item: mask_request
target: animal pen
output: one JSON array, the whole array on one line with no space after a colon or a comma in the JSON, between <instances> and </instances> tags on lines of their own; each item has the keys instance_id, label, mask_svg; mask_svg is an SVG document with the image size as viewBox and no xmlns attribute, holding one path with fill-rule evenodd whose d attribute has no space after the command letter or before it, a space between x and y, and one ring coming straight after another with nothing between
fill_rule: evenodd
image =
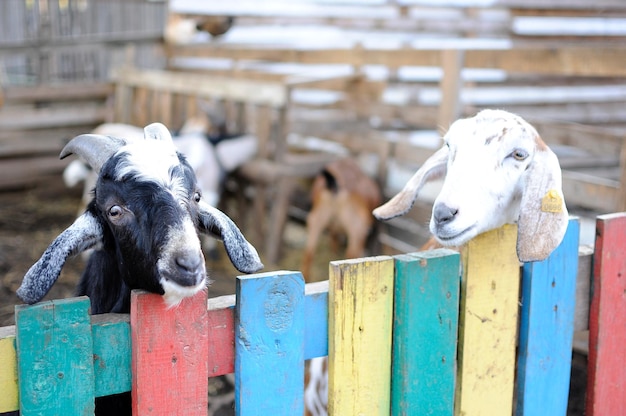
<instances>
[{"instance_id":1,"label":"animal pen","mask_svg":"<svg viewBox=\"0 0 626 416\"><path fill-rule=\"evenodd\" d=\"M209 377L235 372L235 410L238 415L294 415L303 413L304 365L306 359L329 355L329 413L337 415L376 414L470 414L566 414L574 329L575 295L579 254L579 222L573 217L563 242L547 260L520 266L515 252L516 226L508 225L475 238L459 253L445 249L426 252L330 262L328 281L304 285L300 272L276 271L238 277L236 295L208 300L205 291L168 310L160 296L134 291L130 316L107 314L90 317L88 298L62 299L15 307L16 326L0 328L0 412L20 410L22 415L89 414L94 411L94 398L132 390L134 415L159 414L206 415ZM626 304L622 295L626 290L626 213L598 216L596 249L593 258L593 278L589 331L589 380L586 405L588 415L618 415L626 409L624 358Z\"/></svg>"}]
</instances>

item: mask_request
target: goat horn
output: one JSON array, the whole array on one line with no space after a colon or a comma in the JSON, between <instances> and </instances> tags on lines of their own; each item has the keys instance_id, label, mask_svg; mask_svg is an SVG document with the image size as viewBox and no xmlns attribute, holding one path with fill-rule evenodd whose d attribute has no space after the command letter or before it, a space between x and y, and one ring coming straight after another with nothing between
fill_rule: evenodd
<instances>
[{"instance_id":1,"label":"goat horn","mask_svg":"<svg viewBox=\"0 0 626 416\"><path fill-rule=\"evenodd\" d=\"M126 140L119 138L108 136L92 134L84 134L76 137L66 144L60 154L61 160L74 153L84 159L86 163L90 165L92 169L98 173L105 162L120 148L126 144Z\"/></svg>"}]
</instances>

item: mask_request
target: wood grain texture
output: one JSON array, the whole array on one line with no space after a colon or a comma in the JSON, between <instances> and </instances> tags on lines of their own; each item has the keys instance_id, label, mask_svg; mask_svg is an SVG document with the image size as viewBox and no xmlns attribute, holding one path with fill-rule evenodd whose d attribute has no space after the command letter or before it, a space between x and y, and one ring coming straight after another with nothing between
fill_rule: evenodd
<instances>
[{"instance_id":1,"label":"wood grain texture","mask_svg":"<svg viewBox=\"0 0 626 416\"><path fill-rule=\"evenodd\" d=\"M520 269L516 251L517 226L506 225L500 228L480 235L466 244L462 251L463 272L461 286L461 309L460 313L457 391L455 412L459 415L505 415L512 414L515 371L515 349L517 330L518 300L520 280Z\"/></svg>"},{"instance_id":2,"label":"wood grain texture","mask_svg":"<svg viewBox=\"0 0 626 416\"><path fill-rule=\"evenodd\" d=\"M517 375L517 400L516 415L565 415L567 411L570 380L576 294L576 280L578 264L578 248L580 229L578 219L571 219L563 241L546 260L539 262L530 262L523 265L520 327Z\"/></svg>"},{"instance_id":3,"label":"wood grain texture","mask_svg":"<svg viewBox=\"0 0 626 416\"><path fill-rule=\"evenodd\" d=\"M305 319L304 280L300 272L279 271L237 277L236 291L237 301L235 324L235 413L240 416L273 415L300 415L304 413L304 323Z\"/></svg>"},{"instance_id":4,"label":"wood grain texture","mask_svg":"<svg viewBox=\"0 0 626 416\"><path fill-rule=\"evenodd\" d=\"M626 360L626 213L598 216L596 223L596 238L594 260L594 268L593 293L590 311L589 332L588 382L586 409L587 416L619 415L626 414L626 373L623 368Z\"/></svg>"},{"instance_id":5,"label":"wood grain texture","mask_svg":"<svg viewBox=\"0 0 626 416\"><path fill-rule=\"evenodd\" d=\"M0 328L0 391L3 392L0 396L0 413L5 412L14 411L18 409L19 405L18 401L17 374L17 359L15 345L15 326L9 326Z\"/></svg>"},{"instance_id":6,"label":"wood grain texture","mask_svg":"<svg viewBox=\"0 0 626 416\"><path fill-rule=\"evenodd\" d=\"M394 260L386 255L361 259L334 261L330 263L329 302L329 414L340 415L388 415L390 411L391 341L392 329Z\"/></svg>"},{"instance_id":7,"label":"wood grain texture","mask_svg":"<svg viewBox=\"0 0 626 416\"><path fill-rule=\"evenodd\" d=\"M395 256L395 270L392 381L391 391L392 407L391 415L452 415L454 411L454 402L456 371L456 351L459 307L460 265L460 257L458 253L447 249L439 249L434 251Z\"/></svg>"},{"instance_id":8,"label":"wood grain texture","mask_svg":"<svg viewBox=\"0 0 626 416\"><path fill-rule=\"evenodd\" d=\"M133 378L132 383L133 415L208 415L208 364L206 359L208 352L207 294L205 290L192 297L183 299L179 305L168 309L162 296L141 291L133 291L131 295L131 312L132 360Z\"/></svg>"},{"instance_id":9,"label":"wood grain texture","mask_svg":"<svg viewBox=\"0 0 626 416\"><path fill-rule=\"evenodd\" d=\"M16 307L16 345L17 349L21 415L87 415L94 413L94 381L92 339L89 312L90 302L87 297L49 301Z\"/></svg>"}]
</instances>

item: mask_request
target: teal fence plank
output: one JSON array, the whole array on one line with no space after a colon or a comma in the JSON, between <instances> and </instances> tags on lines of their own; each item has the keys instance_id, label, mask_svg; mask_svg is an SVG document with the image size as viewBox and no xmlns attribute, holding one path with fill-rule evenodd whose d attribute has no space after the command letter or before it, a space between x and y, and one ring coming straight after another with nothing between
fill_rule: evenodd
<instances>
[{"instance_id":1,"label":"teal fence plank","mask_svg":"<svg viewBox=\"0 0 626 416\"><path fill-rule=\"evenodd\" d=\"M131 339L129 315L125 314L102 314L92 316L93 350L95 385L95 396L98 397L130 391L132 379L131 362Z\"/></svg>"},{"instance_id":2,"label":"teal fence plank","mask_svg":"<svg viewBox=\"0 0 626 416\"><path fill-rule=\"evenodd\" d=\"M564 239L560 246L544 261L523 264L522 281L522 305L520 321L517 385L516 415L566 415L571 368L572 343L574 328L575 291L578 262L579 224L578 219L571 219Z\"/></svg>"},{"instance_id":3,"label":"teal fence plank","mask_svg":"<svg viewBox=\"0 0 626 416\"><path fill-rule=\"evenodd\" d=\"M94 382L92 336L89 312L90 303L87 297L49 301L30 306L16 306L16 343L18 358L18 367L20 406L21 415L86 415L94 413Z\"/></svg>"},{"instance_id":4,"label":"teal fence plank","mask_svg":"<svg viewBox=\"0 0 626 416\"><path fill-rule=\"evenodd\" d=\"M452 415L454 411L454 404L456 369L456 351L458 327L460 272L460 257L458 253L447 249L440 249L435 251L395 256L396 267L394 301L393 352L391 397L393 415Z\"/></svg>"},{"instance_id":5,"label":"teal fence plank","mask_svg":"<svg viewBox=\"0 0 626 416\"><path fill-rule=\"evenodd\" d=\"M306 360L317 357L328 356L328 281L308 283L305 288L305 347L304 356Z\"/></svg>"},{"instance_id":6,"label":"teal fence plank","mask_svg":"<svg viewBox=\"0 0 626 416\"><path fill-rule=\"evenodd\" d=\"M279 271L238 277L236 286L237 304L235 312L235 412L240 416L273 415L301 415L304 411L303 393L304 389L304 323L305 317L304 280L300 272Z\"/></svg>"}]
</instances>

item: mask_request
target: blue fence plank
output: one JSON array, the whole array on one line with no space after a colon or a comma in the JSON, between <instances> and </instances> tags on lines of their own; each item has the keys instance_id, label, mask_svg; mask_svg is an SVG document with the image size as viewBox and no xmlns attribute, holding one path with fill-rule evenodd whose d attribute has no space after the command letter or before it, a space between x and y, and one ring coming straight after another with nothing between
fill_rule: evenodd
<instances>
[{"instance_id":1,"label":"blue fence plank","mask_svg":"<svg viewBox=\"0 0 626 416\"><path fill-rule=\"evenodd\" d=\"M240 416L272 415L281 416L301 415L304 411L303 391L304 387L304 323L305 315L304 280L300 272L278 271L238 277L236 287L237 304L235 319L235 412Z\"/></svg>"},{"instance_id":2,"label":"blue fence plank","mask_svg":"<svg viewBox=\"0 0 626 416\"><path fill-rule=\"evenodd\" d=\"M305 288L305 317L305 349L304 356L306 360L317 357L328 356L328 281L308 283Z\"/></svg>"},{"instance_id":3,"label":"blue fence plank","mask_svg":"<svg viewBox=\"0 0 626 416\"><path fill-rule=\"evenodd\" d=\"M445 249L427 252L395 256L394 322L393 335L392 398L392 415L453 415L454 405L456 370L456 347L458 327L460 275L460 253Z\"/></svg>"},{"instance_id":4,"label":"blue fence plank","mask_svg":"<svg viewBox=\"0 0 626 416\"><path fill-rule=\"evenodd\" d=\"M86 297L41 302L33 306L24 305L16 306L16 340L20 397L20 415L77 415L94 414L94 380L92 336L89 312L90 300Z\"/></svg>"},{"instance_id":5,"label":"blue fence plank","mask_svg":"<svg viewBox=\"0 0 626 416\"><path fill-rule=\"evenodd\" d=\"M561 245L544 261L523 264L522 283L522 302L518 364L516 415L565 415L567 410L574 325L575 291L578 262L579 224L578 219L570 219L568 229Z\"/></svg>"}]
</instances>

